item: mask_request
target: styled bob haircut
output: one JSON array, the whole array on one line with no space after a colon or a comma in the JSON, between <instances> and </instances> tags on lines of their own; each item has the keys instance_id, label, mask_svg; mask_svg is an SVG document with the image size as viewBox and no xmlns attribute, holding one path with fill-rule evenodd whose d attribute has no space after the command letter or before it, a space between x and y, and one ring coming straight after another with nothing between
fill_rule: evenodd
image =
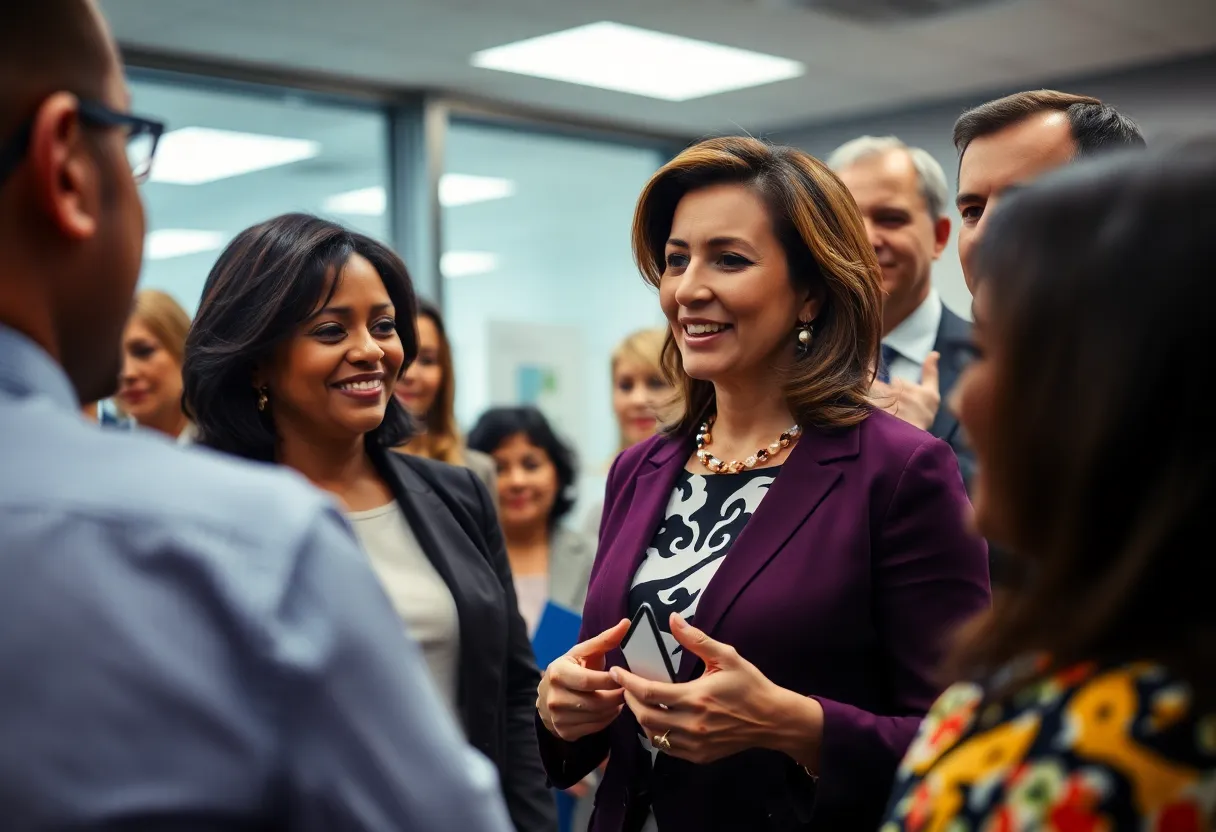
<instances>
[{"instance_id":1,"label":"styled bob haircut","mask_svg":"<svg viewBox=\"0 0 1216 832\"><path fill-rule=\"evenodd\" d=\"M403 371L417 356L416 301L411 279L401 259L385 245L335 223L309 215L296 213L279 216L241 232L221 254L205 282L202 300L187 339L183 376L185 410L198 428L198 443L249 459L274 461L276 449L273 390L268 408L259 412L253 378L255 369L271 359L276 350L296 336L300 325L325 304L337 289L343 267L356 253L371 263L380 276L395 309L396 328L404 349ZM390 397L383 422L366 437L369 447L386 448L402 444L413 435L414 422L394 397Z\"/></svg>"},{"instance_id":2,"label":"styled bob haircut","mask_svg":"<svg viewBox=\"0 0 1216 832\"><path fill-rule=\"evenodd\" d=\"M687 193L720 184L740 184L752 188L765 202L786 257L792 283L822 300L808 354L794 362L783 384L786 401L800 425L831 428L859 424L871 411L868 395L879 353L882 303L881 272L858 209L847 188L824 164L796 148L773 146L748 136L707 139L686 149L657 172L643 190L636 209L632 234L634 258L647 282L659 288L665 269L665 249L678 203ZM713 383L687 376L678 347L669 328L663 350L663 368L676 393L668 434L690 436L715 409Z\"/></svg>"},{"instance_id":3,"label":"styled bob haircut","mask_svg":"<svg viewBox=\"0 0 1216 832\"><path fill-rule=\"evenodd\" d=\"M985 470L989 500L999 501L1002 540L1024 568L1025 580L1007 594L962 656L964 673L989 673L1020 656L1048 654L1055 668L1082 661L1159 661L1171 667L1216 705L1216 561L1209 546L1216 487L1216 445L1204 413L1179 406L1179 397L1209 377L1216 307L1210 264L1210 241L1216 237L1216 139L1163 149L1109 155L1050 173L997 206L976 252L987 322L993 388Z\"/></svg>"},{"instance_id":4,"label":"styled bob haircut","mask_svg":"<svg viewBox=\"0 0 1216 832\"><path fill-rule=\"evenodd\" d=\"M573 492L577 474L576 458L573 449L559 438L544 415L533 406L491 408L483 414L468 435L468 447L490 455L512 437L522 434L533 445L545 451L556 468L557 478L557 495L548 519L549 528L554 528L576 503Z\"/></svg>"}]
</instances>

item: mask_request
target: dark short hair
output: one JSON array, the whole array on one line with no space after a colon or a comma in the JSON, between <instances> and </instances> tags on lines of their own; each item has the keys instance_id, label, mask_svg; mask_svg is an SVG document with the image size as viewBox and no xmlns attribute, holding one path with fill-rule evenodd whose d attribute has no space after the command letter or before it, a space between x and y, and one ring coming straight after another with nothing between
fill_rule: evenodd
<instances>
[{"instance_id":1,"label":"dark short hair","mask_svg":"<svg viewBox=\"0 0 1216 832\"><path fill-rule=\"evenodd\" d=\"M490 455L513 436L523 434L531 444L545 451L556 468L558 484L557 495L549 517L549 526L555 526L574 507L575 499L572 493L577 474L575 454L571 448L559 438L547 419L537 408L531 406L491 408L483 414L467 437L468 447Z\"/></svg>"},{"instance_id":2,"label":"dark short hair","mask_svg":"<svg viewBox=\"0 0 1216 832\"><path fill-rule=\"evenodd\" d=\"M1071 133L1076 145L1078 158L1113 149L1142 148L1147 144L1138 126L1111 106L1094 97L1043 89L1018 93L987 102L963 113L954 124L953 141L961 159L970 143L975 139L996 133L1031 116L1044 112L1055 111L1066 113L1070 123Z\"/></svg>"},{"instance_id":3,"label":"dark short hair","mask_svg":"<svg viewBox=\"0 0 1216 832\"><path fill-rule=\"evenodd\" d=\"M197 426L199 443L246 458L273 461L276 439L271 408L259 412L253 381L254 369L271 358L277 348L295 336L299 326L335 293L343 266L356 253L371 263L380 276L395 308L396 328L405 352L404 370L417 356L416 301L411 279L402 260L385 245L330 221L306 214L294 213L280 216L241 232L221 254L204 284L202 300L188 336L183 370L184 408ZM394 447L407 441L415 431L412 419L394 397L390 397L383 422L366 436L370 446Z\"/></svg>"},{"instance_id":4,"label":"dark short hair","mask_svg":"<svg viewBox=\"0 0 1216 832\"><path fill-rule=\"evenodd\" d=\"M1083 162L1049 174L997 206L977 250L976 265L985 275L993 388L985 474L1008 532L1006 543L1027 568L1025 585L1012 590L972 647L972 658L987 670L1032 652L1045 652L1059 664L1091 660L1156 660L1172 666L1206 694L1216 697L1216 608L1210 596L1216 581L1216 559L1206 547L1216 495L1216 449L1206 415L1179 403L1211 376L1212 333L1216 331L1216 291L1211 280L1210 245L1216 234L1216 139L1141 153L1129 153Z\"/></svg>"},{"instance_id":5,"label":"dark short hair","mask_svg":"<svg viewBox=\"0 0 1216 832\"><path fill-rule=\"evenodd\" d=\"M38 0L34 2L9 2L5 1L2 14L3 24L0 28L0 141L33 113L42 101L54 92L67 91L90 99L101 99L107 79L107 69L118 71L119 65L95 7L84 0Z\"/></svg>"},{"instance_id":6,"label":"dark short hair","mask_svg":"<svg viewBox=\"0 0 1216 832\"><path fill-rule=\"evenodd\" d=\"M839 427L857 424L871 413L869 394L881 338L882 274L858 207L847 188L825 164L796 148L772 145L747 136L708 139L688 147L654 174L640 195L635 212L632 239L634 257L644 278L657 289L666 267L665 248L677 207L684 195L718 184L740 184L750 188L763 199L787 261L790 279L794 286L823 298L809 351L794 363L783 384L785 400L801 426ZM715 407L713 384L685 374L679 350L669 327L662 355L663 371L675 390L674 420L666 430L681 437L692 436ZM795 333L788 333L792 350Z\"/></svg>"}]
</instances>

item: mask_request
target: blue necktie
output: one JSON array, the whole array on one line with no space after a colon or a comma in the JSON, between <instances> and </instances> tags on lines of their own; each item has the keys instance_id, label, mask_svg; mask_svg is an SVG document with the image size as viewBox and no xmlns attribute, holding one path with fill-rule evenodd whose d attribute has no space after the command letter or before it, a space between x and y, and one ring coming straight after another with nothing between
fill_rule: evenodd
<instances>
[{"instance_id":1,"label":"blue necktie","mask_svg":"<svg viewBox=\"0 0 1216 832\"><path fill-rule=\"evenodd\" d=\"M890 383L890 368L891 364L899 354L894 348L886 344L881 344L880 351L880 362L877 375L877 379L882 382L886 383Z\"/></svg>"}]
</instances>

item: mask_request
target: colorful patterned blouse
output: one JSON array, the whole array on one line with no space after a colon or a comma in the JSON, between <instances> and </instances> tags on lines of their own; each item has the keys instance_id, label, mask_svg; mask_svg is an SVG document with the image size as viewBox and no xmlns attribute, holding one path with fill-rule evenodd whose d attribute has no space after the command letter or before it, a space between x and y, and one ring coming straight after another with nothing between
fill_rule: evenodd
<instances>
[{"instance_id":1,"label":"colorful patterned blouse","mask_svg":"<svg viewBox=\"0 0 1216 832\"><path fill-rule=\"evenodd\" d=\"M1104 668L1083 664L1030 684L1001 703L984 703L980 686L962 683L947 690L931 709L899 769L882 832L1132 832L1205 832L1216 829L1216 713L1193 713L1189 689L1157 665L1137 664Z\"/></svg>"}]
</instances>

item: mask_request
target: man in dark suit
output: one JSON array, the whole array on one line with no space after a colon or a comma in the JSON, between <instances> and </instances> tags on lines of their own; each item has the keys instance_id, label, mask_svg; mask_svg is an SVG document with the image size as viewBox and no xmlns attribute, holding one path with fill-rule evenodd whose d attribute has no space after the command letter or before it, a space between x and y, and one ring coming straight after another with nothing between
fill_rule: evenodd
<instances>
[{"instance_id":1,"label":"man in dark suit","mask_svg":"<svg viewBox=\"0 0 1216 832\"><path fill-rule=\"evenodd\" d=\"M940 257L949 239L952 221L947 217L948 191L945 174L938 162L925 150L909 147L897 138L864 136L844 144L830 155L828 162L849 189L859 207L883 272L884 292L882 357L872 393L878 406L948 442L954 450L965 480L969 482L974 462L954 414L941 403L946 401L965 363L971 324L945 307L931 282L932 263Z\"/></svg>"}]
</instances>

